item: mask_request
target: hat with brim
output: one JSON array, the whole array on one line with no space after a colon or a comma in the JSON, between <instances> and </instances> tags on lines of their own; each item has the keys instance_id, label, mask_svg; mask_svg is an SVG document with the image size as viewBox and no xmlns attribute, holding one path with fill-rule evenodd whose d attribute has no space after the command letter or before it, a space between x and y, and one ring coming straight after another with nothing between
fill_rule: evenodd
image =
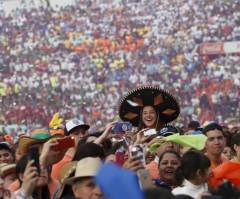
<instances>
[{"instance_id":1,"label":"hat with brim","mask_svg":"<svg viewBox=\"0 0 240 199\"><path fill-rule=\"evenodd\" d=\"M158 136L162 136L164 137L179 133L179 130L175 127L172 125L167 125L165 126L158 131L157 134Z\"/></svg>"},{"instance_id":2,"label":"hat with brim","mask_svg":"<svg viewBox=\"0 0 240 199\"><path fill-rule=\"evenodd\" d=\"M88 177L92 177L96 176L97 173L102 163L100 158L96 158L88 157L83 159L79 161L78 162L76 168L74 177L67 178L64 182L65 184L69 184L69 185L73 184L77 181L83 178Z\"/></svg>"},{"instance_id":3,"label":"hat with brim","mask_svg":"<svg viewBox=\"0 0 240 199\"><path fill-rule=\"evenodd\" d=\"M87 130L91 127L90 126L81 120L80 120L76 118L70 120L66 123L65 127L66 127L67 134L68 136L71 132L72 131L77 128L80 127L85 128L83 129Z\"/></svg>"},{"instance_id":4,"label":"hat with brim","mask_svg":"<svg viewBox=\"0 0 240 199\"><path fill-rule=\"evenodd\" d=\"M167 91L157 87L145 86L147 87L141 87L134 90L130 92L121 100L119 108L119 115L122 120L131 122L133 126L139 126L140 121L141 117L141 112L144 106L153 106L157 112L159 122L163 124L166 124L171 122L177 118L180 112L180 108L178 103L176 99Z\"/></svg>"},{"instance_id":5,"label":"hat with brim","mask_svg":"<svg viewBox=\"0 0 240 199\"><path fill-rule=\"evenodd\" d=\"M11 174L16 173L16 164L12 164L2 163L0 165L0 175L2 178L6 177L6 176Z\"/></svg>"},{"instance_id":6,"label":"hat with brim","mask_svg":"<svg viewBox=\"0 0 240 199\"><path fill-rule=\"evenodd\" d=\"M52 137L47 130L41 129L37 129L33 131L30 136L21 136L19 139L18 151L22 154L26 154L30 146L34 145L35 144L39 144L43 143L47 141Z\"/></svg>"},{"instance_id":7,"label":"hat with brim","mask_svg":"<svg viewBox=\"0 0 240 199\"><path fill-rule=\"evenodd\" d=\"M66 163L60 170L60 171L58 179L61 184L65 184L65 180L67 179L75 172L77 164L77 161L73 161Z\"/></svg>"}]
</instances>

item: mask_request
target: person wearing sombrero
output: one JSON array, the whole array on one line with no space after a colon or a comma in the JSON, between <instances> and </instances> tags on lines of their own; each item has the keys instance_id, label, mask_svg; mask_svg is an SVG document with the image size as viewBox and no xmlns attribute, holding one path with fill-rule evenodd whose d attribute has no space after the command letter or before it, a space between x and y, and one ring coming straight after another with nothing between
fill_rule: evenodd
<instances>
[{"instance_id":1,"label":"person wearing sombrero","mask_svg":"<svg viewBox=\"0 0 240 199\"><path fill-rule=\"evenodd\" d=\"M126 95L123 98L120 103L119 110L119 115L122 120L131 122L133 126L138 127L138 132L136 136L136 143L142 143L148 141L154 137L150 136L144 136L142 132L146 129L156 129L157 133L161 136L165 136L167 135L162 135L160 130L164 127L169 123L175 120L178 116L180 112L180 108L177 101L174 96L167 91L155 86L144 86L131 91ZM158 167L158 154L156 154L155 158L148 164L146 166L150 173L153 179L159 178ZM173 148L174 144L170 144Z\"/></svg>"},{"instance_id":2,"label":"person wearing sombrero","mask_svg":"<svg viewBox=\"0 0 240 199\"><path fill-rule=\"evenodd\" d=\"M180 109L177 101L169 92L158 87L148 86L144 86L146 87L141 87L134 90L130 92L121 100L119 110L119 115L122 120L131 122L133 126L138 127L139 130L146 128L154 128L158 130L166 124L171 122L177 118L180 112Z\"/></svg>"}]
</instances>

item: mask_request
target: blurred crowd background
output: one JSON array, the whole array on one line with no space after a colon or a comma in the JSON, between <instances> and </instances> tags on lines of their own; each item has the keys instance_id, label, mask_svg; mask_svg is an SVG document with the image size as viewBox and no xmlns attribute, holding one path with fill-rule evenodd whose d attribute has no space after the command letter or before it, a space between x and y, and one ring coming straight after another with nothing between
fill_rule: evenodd
<instances>
[{"instance_id":1,"label":"blurred crowd background","mask_svg":"<svg viewBox=\"0 0 240 199\"><path fill-rule=\"evenodd\" d=\"M199 44L206 42L240 41L240 0L213 0L209 1L189 0L159 0L143 1L139 0L131 1L98 1L84 0L76 2L75 6L63 6L53 10L52 6L27 9L18 9L9 14L2 11L0 15L0 115L1 131L15 134L37 126L47 126L54 113L58 111L65 120L74 117L85 120L91 126L92 132L117 117L119 101L129 90L144 85L157 85L172 92L178 99L181 109L181 114L176 124L186 125L190 120L198 120L202 124L206 121L216 121L223 125L233 123L239 125L240 109L240 54L205 56L199 54Z\"/></svg>"}]
</instances>

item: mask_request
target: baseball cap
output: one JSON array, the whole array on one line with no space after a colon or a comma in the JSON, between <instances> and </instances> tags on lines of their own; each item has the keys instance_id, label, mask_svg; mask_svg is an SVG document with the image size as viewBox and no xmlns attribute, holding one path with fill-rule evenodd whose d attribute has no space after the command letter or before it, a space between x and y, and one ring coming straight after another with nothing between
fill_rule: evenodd
<instances>
[{"instance_id":1,"label":"baseball cap","mask_svg":"<svg viewBox=\"0 0 240 199\"><path fill-rule=\"evenodd\" d=\"M167 125L162 128L160 130L157 134L159 136L164 136L164 137L178 133L179 133L179 130L175 127L171 125Z\"/></svg>"},{"instance_id":2,"label":"baseball cap","mask_svg":"<svg viewBox=\"0 0 240 199\"><path fill-rule=\"evenodd\" d=\"M71 130L72 130L77 127L81 127L80 126L86 129L87 131L90 127L90 126L82 121L83 120L80 120L76 118L70 120L66 123L65 127L66 127L67 134L69 134Z\"/></svg>"}]
</instances>

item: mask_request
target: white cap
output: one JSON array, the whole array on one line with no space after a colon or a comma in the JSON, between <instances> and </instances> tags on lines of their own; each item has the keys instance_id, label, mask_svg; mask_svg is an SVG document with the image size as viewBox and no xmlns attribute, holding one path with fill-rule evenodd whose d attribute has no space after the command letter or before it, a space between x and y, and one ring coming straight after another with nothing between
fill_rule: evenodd
<instances>
[{"instance_id":1,"label":"white cap","mask_svg":"<svg viewBox=\"0 0 240 199\"><path fill-rule=\"evenodd\" d=\"M69 132L76 127L81 126L85 128L87 131L90 127L89 125L84 123L83 121L76 118L69 120L66 124L66 128L67 132Z\"/></svg>"}]
</instances>

